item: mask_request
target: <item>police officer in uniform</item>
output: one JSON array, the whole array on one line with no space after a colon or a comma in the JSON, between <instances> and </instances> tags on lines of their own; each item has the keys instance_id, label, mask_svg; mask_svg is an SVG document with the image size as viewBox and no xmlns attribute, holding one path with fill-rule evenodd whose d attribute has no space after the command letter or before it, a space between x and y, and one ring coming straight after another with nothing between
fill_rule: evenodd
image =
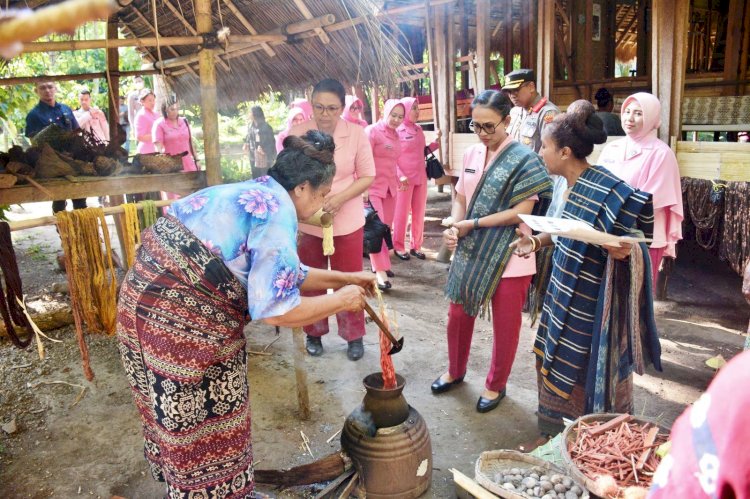
<instances>
[{"instance_id":1,"label":"police officer in uniform","mask_svg":"<svg viewBox=\"0 0 750 499\"><path fill-rule=\"evenodd\" d=\"M505 83L501 90L506 92L515 107L510 112L511 121L507 132L518 142L525 145L538 153L541 147L541 133L545 126L553 120L556 115L560 113L559 109L546 98L541 96L536 89L534 70L529 69L519 69L508 74L505 78Z\"/></svg>"}]
</instances>

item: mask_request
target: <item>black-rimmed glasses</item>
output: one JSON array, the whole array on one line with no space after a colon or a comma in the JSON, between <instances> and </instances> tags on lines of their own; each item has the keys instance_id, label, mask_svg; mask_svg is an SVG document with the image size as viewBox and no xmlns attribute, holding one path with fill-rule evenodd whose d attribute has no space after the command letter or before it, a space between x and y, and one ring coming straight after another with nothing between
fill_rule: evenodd
<instances>
[{"instance_id":1,"label":"black-rimmed glasses","mask_svg":"<svg viewBox=\"0 0 750 499\"><path fill-rule=\"evenodd\" d=\"M476 123L472 120L469 124L469 128L473 133L479 134L483 131L488 135L494 134L497 126L503 122L499 122L495 124L489 123Z\"/></svg>"}]
</instances>

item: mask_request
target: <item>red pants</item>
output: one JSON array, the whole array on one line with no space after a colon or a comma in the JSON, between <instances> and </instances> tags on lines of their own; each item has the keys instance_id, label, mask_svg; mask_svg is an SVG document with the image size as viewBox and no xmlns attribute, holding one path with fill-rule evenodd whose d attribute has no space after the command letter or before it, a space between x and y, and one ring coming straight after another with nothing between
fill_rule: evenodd
<instances>
[{"instance_id":1,"label":"red pants","mask_svg":"<svg viewBox=\"0 0 750 499\"><path fill-rule=\"evenodd\" d=\"M402 253L406 251L405 242L405 236L407 223L410 211L411 213L411 223L410 248L417 251L421 249L423 243L424 221L426 208L427 192L427 182L419 185L414 185L410 183L405 191L398 191L393 226L393 249Z\"/></svg>"},{"instance_id":2,"label":"red pants","mask_svg":"<svg viewBox=\"0 0 750 499\"><path fill-rule=\"evenodd\" d=\"M485 385L486 389L498 392L502 391L506 386L518 345L522 317L521 312L532 275L519 277L502 278L492 299L493 346L492 359ZM447 330L449 365L449 373L452 378L462 377L466 372L474 326L476 318L465 313L463 306L451 302L449 308Z\"/></svg>"},{"instance_id":3,"label":"red pants","mask_svg":"<svg viewBox=\"0 0 750 499\"><path fill-rule=\"evenodd\" d=\"M661 248L649 248L649 254L651 261L652 269L653 285L654 293L655 293L657 282L659 270L663 256L666 250L666 246Z\"/></svg>"},{"instance_id":4,"label":"red pants","mask_svg":"<svg viewBox=\"0 0 750 499\"><path fill-rule=\"evenodd\" d=\"M331 270L347 272L357 272L363 270L362 258L363 250L363 229L361 228L347 235L334 236L335 253L329 257L324 256L322 250L322 239L308 234L300 233L298 251L301 262L311 267L323 269L329 269L329 258ZM341 312L336 314L339 336L348 341L359 339L365 335L365 329L364 312ZM321 337L329 332L328 317L303 328L307 335ZM301 294L309 297L323 295L326 291L308 291Z\"/></svg>"},{"instance_id":5,"label":"red pants","mask_svg":"<svg viewBox=\"0 0 750 499\"><path fill-rule=\"evenodd\" d=\"M377 212L382 222L391 227L393 222L396 199L394 196L387 195L383 198L376 196L370 195L370 201ZM383 241L380 252L370 254L371 267L375 271L385 271L391 269L390 254L385 241Z\"/></svg>"}]
</instances>

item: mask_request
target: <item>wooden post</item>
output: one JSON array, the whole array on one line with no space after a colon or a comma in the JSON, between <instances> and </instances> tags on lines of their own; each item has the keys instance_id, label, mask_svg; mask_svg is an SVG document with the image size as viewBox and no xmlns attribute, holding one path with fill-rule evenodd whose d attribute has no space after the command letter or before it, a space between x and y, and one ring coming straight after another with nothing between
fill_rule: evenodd
<instances>
[{"instance_id":1,"label":"wooden post","mask_svg":"<svg viewBox=\"0 0 750 499\"><path fill-rule=\"evenodd\" d=\"M201 109L206 170L206 181L209 186L222 183L220 160L219 137L216 84L216 70L214 62L216 54L215 49L204 46L199 53L199 66L201 97ZM195 15L198 34L207 34L213 31L211 16L211 0L195 0Z\"/></svg>"},{"instance_id":2,"label":"wooden post","mask_svg":"<svg viewBox=\"0 0 750 499\"><path fill-rule=\"evenodd\" d=\"M503 24L504 38L505 36L503 54L504 62L504 75L506 75L513 71L514 47L517 46L514 42L513 37L513 30L512 1L504 2L504 20ZM488 20L489 23L489 16L487 16Z\"/></svg>"},{"instance_id":3,"label":"wooden post","mask_svg":"<svg viewBox=\"0 0 750 499\"><path fill-rule=\"evenodd\" d=\"M739 80L745 81L747 76L748 63L749 57L747 57L748 51L750 48L750 7L746 3L745 7L743 27L743 36L741 48L741 54L745 55L741 58L739 76ZM746 92L747 84L743 83L738 88L738 95L742 95Z\"/></svg>"},{"instance_id":4,"label":"wooden post","mask_svg":"<svg viewBox=\"0 0 750 499\"><path fill-rule=\"evenodd\" d=\"M659 129L659 137L668 144L671 136L680 136L682 98L684 90L686 49L689 8L689 0L661 0L653 3L653 25L651 42L653 47L651 73L652 93L658 97L661 103L661 125Z\"/></svg>"},{"instance_id":5,"label":"wooden post","mask_svg":"<svg viewBox=\"0 0 750 499\"><path fill-rule=\"evenodd\" d=\"M304 366L305 358L305 334L300 326L293 328L294 360L298 405L300 413L299 415L301 420L310 420L310 407L306 371Z\"/></svg>"},{"instance_id":6,"label":"wooden post","mask_svg":"<svg viewBox=\"0 0 750 499\"><path fill-rule=\"evenodd\" d=\"M651 72L650 65L652 58L649 58L649 41L648 32L646 28L646 0L639 0L637 16L636 53L637 58L636 71L637 76L645 76ZM651 18L652 24L651 28L652 32L652 36L658 35L656 28L655 19Z\"/></svg>"},{"instance_id":7,"label":"wooden post","mask_svg":"<svg viewBox=\"0 0 750 499\"><path fill-rule=\"evenodd\" d=\"M448 129L444 133L449 133L455 128L456 122L457 107L456 98L456 87L455 34L454 8L452 4L445 7L447 10L447 33L446 48L447 84L447 94L449 97L449 114Z\"/></svg>"},{"instance_id":8,"label":"wooden post","mask_svg":"<svg viewBox=\"0 0 750 499\"><path fill-rule=\"evenodd\" d=\"M379 118L379 102L380 98L379 91L379 86L376 82L372 88L371 94L372 96L372 100L370 104L371 108L371 123L376 123Z\"/></svg>"},{"instance_id":9,"label":"wooden post","mask_svg":"<svg viewBox=\"0 0 750 499\"><path fill-rule=\"evenodd\" d=\"M541 94L550 98L552 95L552 83L554 75L554 37L556 32L556 28L554 6L555 0L538 0L537 21L537 42L536 83L537 89Z\"/></svg>"},{"instance_id":10,"label":"wooden post","mask_svg":"<svg viewBox=\"0 0 750 499\"><path fill-rule=\"evenodd\" d=\"M489 0L476 0L476 29L477 39L476 46L477 48L476 53L477 73L476 92L478 93L483 91L489 87L489 61L491 49L490 46L490 35L491 9Z\"/></svg>"},{"instance_id":11,"label":"wooden post","mask_svg":"<svg viewBox=\"0 0 750 499\"><path fill-rule=\"evenodd\" d=\"M440 106L436 109L439 127L442 132L441 141L441 160L446 169L451 169L450 160L450 136L451 126L449 109L455 99L453 95L449 95L448 74L448 69L453 58L449 57L447 50L447 28L448 6L444 5L435 8L435 31L436 35L434 44L437 72L435 76L437 91L440 98ZM433 98L433 105L437 102Z\"/></svg>"},{"instance_id":12,"label":"wooden post","mask_svg":"<svg viewBox=\"0 0 750 499\"><path fill-rule=\"evenodd\" d=\"M429 0L425 0L425 24L429 66L430 84L430 88L432 104L433 123L435 129L439 129L438 106L438 89L436 84L437 72L435 45L432 27L433 26L432 15L432 9Z\"/></svg>"},{"instance_id":13,"label":"wooden post","mask_svg":"<svg viewBox=\"0 0 750 499\"><path fill-rule=\"evenodd\" d=\"M465 9L465 0L459 0L458 7L458 11L460 15L460 55L461 57L469 55L469 42L468 33L469 29L468 22L468 16L464 15ZM462 90L470 89L469 80L469 74L468 70L461 71Z\"/></svg>"},{"instance_id":14,"label":"wooden post","mask_svg":"<svg viewBox=\"0 0 750 499\"><path fill-rule=\"evenodd\" d=\"M581 97L587 100L591 100L592 96L592 87L591 83L592 77L592 47L593 25L593 0L586 0L585 5L585 15L586 17L584 47L584 80L586 81L585 90L585 94ZM574 80L578 79L576 74L572 79ZM600 33L601 31L601 18L600 20ZM571 31L573 31L573 26L571 26Z\"/></svg>"},{"instance_id":15,"label":"wooden post","mask_svg":"<svg viewBox=\"0 0 750 499\"><path fill-rule=\"evenodd\" d=\"M740 69L740 49L743 42L741 30L744 19L743 12L747 7L745 0L730 0L729 5L729 12L734 14L729 15L727 21L727 28L724 67L724 80L734 81L738 80ZM729 96L738 95L740 84L723 86L722 95ZM747 53L742 53L742 56L747 60Z\"/></svg>"}]
</instances>

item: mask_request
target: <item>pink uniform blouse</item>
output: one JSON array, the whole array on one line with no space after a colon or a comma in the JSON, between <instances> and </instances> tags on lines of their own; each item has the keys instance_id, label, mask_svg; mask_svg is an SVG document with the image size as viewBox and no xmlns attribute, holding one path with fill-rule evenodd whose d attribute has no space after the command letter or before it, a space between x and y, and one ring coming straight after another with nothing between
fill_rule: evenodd
<instances>
[{"instance_id":1,"label":"pink uniform blouse","mask_svg":"<svg viewBox=\"0 0 750 499\"><path fill-rule=\"evenodd\" d=\"M364 177L371 177L375 175L375 167L371 147L363 128L339 118L338 122L334 130L333 137L336 147L334 154L334 159L336 166L336 173L332 185L331 194L336 194L343 191L352 185L356 179ZM356 196L343 204L335 217L333 225L335 236L349 234L361 228L364 224L363 204L360 196ZM318 128L316 123L313 119L292 127L290 135L302 136L309 130ZM322 238L322 228L304 224L299 224L299 231Z\"/></svg>"},{"instance_id":2,"label":"pink uniform blouse","mask_svg":"<svg viewBox=\"0 0 750 499\"><path fill-rule=\"evenodd\" d=\"M140 154L154 153L156 150L154 145L152 132L155 121L159 118L158 114L143 107L138 112L136 116L136 123L135 127L136 133L136 138L147 134L151 135L151 140L147 141L138 141L136 152Z\"/></svg>"},{"instance_id":3,"label":"pink uniform blouse","mask_svg":"<svg viewBox=\"0 0 750 499\"><path fill-rule=\"evenodd\" d=\"M420 185L427 182L424 150L426 146L426 142L423 130L418 124L411 122L408 118L411 107L416 104L416 99L411 97L401 99L401 103L405 105L406 109L404 122L397 129L401 145L401 153L397 161L397 173L399 177L405 176L410 184L415 185ZM438 148L437 140L429 145L431 152Z\"/></svg>"},{"instance_id":4,"label":"pink uniform blouse","mask_svg":"<svg viewBox=\"0 0 750 499\"><path fill-rule=\"evenodd\" d=\"M178 154L187 151L186 155L182 157L183 167L183 171L187 172L192 171L197 171L197 167L191 152L192 149L190 145L191 136L189 126L184 118L178 118L178 124L176 127L162 117L155 121L152 130L152 137L154 142L162 144L166 153L172 155Z\"/></svg>"},{"instance_id":5,"label":"pink uniform blouse","mask_svg":"<svg viewBox=\"0 0 750 499\"><path fill-rule=\"evenodd\" d=\"M365 130L372 148L376 172L375 179L369 188L369 194L383 198L389 195L393 197L397 195L399 184L396 163L401 151L399 136L396 130L387 126L385 122L393 107L384 109L384 118L375 124L368 126Z\"/></svg>"},{"instance_id":6,"label":"pink uniform blouse","mask_svg":"<svg viewBox=\"0 0 750 499\"><path fill-rule=\"evenodd\" d=\"M485 171L485 159L488 151L487 147L480 143L470 147L464 152L463 165L456 188L457 192L465 196L467 208ZM535 258L522 258L512 253L503 272L502 278L518 277L536 274ZM488 167L497 155L514 140L509 135L506 140L501 144L497 152L492 155L486 163ZM521 223L517 226L524 234L531 234L531 229L525 224ZM539 197L535 195L529 198L536 201Z\"/></svg>"}]
</instances>

